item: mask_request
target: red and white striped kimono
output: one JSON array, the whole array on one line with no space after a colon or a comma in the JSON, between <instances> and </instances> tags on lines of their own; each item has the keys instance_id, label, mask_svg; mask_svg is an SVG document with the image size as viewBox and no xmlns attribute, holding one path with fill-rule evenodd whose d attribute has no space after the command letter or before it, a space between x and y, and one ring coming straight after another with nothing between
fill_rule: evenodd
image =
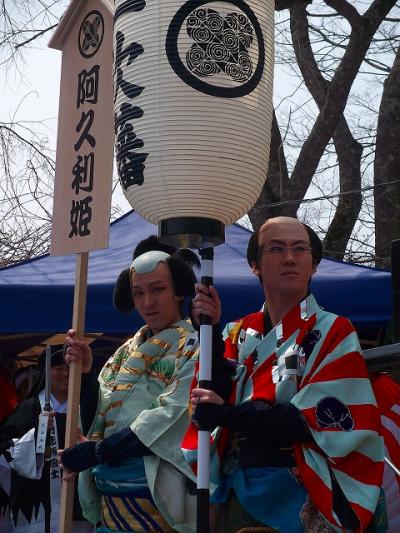
<instances>
[{"instance_id":1,"label":"red and white striped kimono","mask_svg":"<svg viewBox=\"0 0 400 533\"><path fill-rule=\"evenodd\" d=\"M357 532L364 532L372 519L379 499L383 473L384 448L380 430L379 413L366 366L355 330L348 320L323 310L318 306L313 296L309 296L292 309L279 324L265 335L264 314L259 312L227 325L224 331L227 357L237 361L235 381L234 402L238 404L252 400L263 400L271 404L291 402L300 410L313 438L302 444L293 444L299 474L311 500L325 520L336 531L344 530L333 508L332 477L336 480L360 523ZM184 443L186 450L196 443L187 438ZM258 505L266 507L268 502L260 501Z\"/></svg>"},{"instance_id":2,"label":"red and white striped kimono","mask_svg":"<svg viewBox=\"0 0 400 533\"><path fill-rule=\"evenodd\" d=\"M378 403L378 407L381 417L381 432L384 439L385 447L385 456L400 470L400 385L393 380L389 375L385 374L374 373L371 377L373 389ZM398 533L400 530L400 476L396 475L391 467L385 463L383 482L388 519L388 533Z\"/></svg>"}]
</instances>

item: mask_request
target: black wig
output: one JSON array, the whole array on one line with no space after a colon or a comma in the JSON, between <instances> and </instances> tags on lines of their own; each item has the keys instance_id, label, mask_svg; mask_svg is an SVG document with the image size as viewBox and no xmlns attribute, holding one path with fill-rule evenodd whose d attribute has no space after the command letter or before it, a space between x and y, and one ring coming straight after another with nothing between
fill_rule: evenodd
<instances>
[{"instance_id":1,"label":"black wig","mask_svg":"<svg viewBox=\"0 0 400 533\"><path fill-rule=\"evenodd\" d=\"M165 261L169 268L176 296L186 298L193 298L195 291L194 286L197 280L193 270L193 266L200 267L200 262L196 254L192 251L188 249L177 249L171 246L161 243L155 235L153 235L139 242L133 253L133 260L147 252L156 250L165 252L171 255ZM115 308L119 311L125 313L132 311L134 309L134 305L131 294L130 279L130 268L123 270L119 275L116 282L113 293L113 303Z\"/></svg>"}]
</instances>

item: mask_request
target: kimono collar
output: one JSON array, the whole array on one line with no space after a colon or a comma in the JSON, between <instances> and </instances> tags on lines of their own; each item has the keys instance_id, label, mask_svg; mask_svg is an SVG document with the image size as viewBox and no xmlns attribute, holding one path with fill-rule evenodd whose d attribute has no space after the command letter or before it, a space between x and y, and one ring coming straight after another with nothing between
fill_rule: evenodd
<instances>
[{"instance_id":1,"label":"kimono collar","mask_svg":"<svg viewBox=\"0 0 400 533\"><path fill-rule=\"evenodd\" d=\"M303 325L312 315L316 313L319 308L315 299L311 293L291 309L275 327L277 343L278 346L287 339L298 329L302 330Z\"/></svg>"}]
</instances>

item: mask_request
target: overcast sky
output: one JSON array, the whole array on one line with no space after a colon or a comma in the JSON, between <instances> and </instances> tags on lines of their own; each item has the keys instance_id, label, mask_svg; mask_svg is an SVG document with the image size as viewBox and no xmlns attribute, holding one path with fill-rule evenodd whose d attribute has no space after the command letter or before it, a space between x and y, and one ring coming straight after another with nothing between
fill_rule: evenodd
<instances>
[{"instance_id":1,"label":"overcast sky","mask_svg":"<svg viewBox=\"0 0 400 533\"><path fill-rule=\"evenodd\" d=\"M25 48L15 67L11 66L6 70L0 70L0 122L31 122L32 129L40 132L47 137L49 147L55 151L56 146L61 66L62 52L48 47L48 43L55 30L46 34L32 49ZM123 195L122 191L119 187L112 204L118 203L124 213L131 209Z\"/></svg>"},{"instance_id":2,"label":"overcast sky","mask_svg":"<svg viewBox=\"0 0 400 533\"><path fill-rule=\"evenodd\" d=\"M48 139L49 147L55 150L56 146L58 106L59 102L59 89L62 52L48 47L47 45L54 31L47 33L33 48L23 50L22 57L18 62L19 71L14 68L9 68L6 73L1 69L0 74L0 95L1 99L0 112L0 121L4 122L15 121L33 121L32 129L41 131ZM115 195L114 193L113 204L118 203L124 213L131 208L123 195L120 187ZM290 84L288 78L283 85L276 77L274 81L275 89L280 86L280 96L290 88Z\"/></svg>"},{"instance_id":3,"label":"overcast sky","mask_svg":"<svg viewBox=\"0 0 400 533\"><path fill-rule=\"evenodd\" d=\"M58 110L59 88L61 57L61 52L47 47L43 49L32 49L24 52L24 64L19 63L20 73L14 68L9 68L5 74L2 70L0 91L1 95L0 117L1 121L18 120L29 121L27 120L43 121L51 127L54 135Z\"/></svg>"}]
</instances>

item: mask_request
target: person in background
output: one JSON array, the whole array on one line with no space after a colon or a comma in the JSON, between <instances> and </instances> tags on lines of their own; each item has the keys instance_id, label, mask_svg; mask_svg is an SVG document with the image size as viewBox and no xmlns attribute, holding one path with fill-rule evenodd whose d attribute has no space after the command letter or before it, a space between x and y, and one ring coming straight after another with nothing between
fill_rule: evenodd
<instances>
[{"instance_id":1,"label":"person in background","mask_svg":"<svg viewBox=\"0 0 400 533\"><path fill-rule=\"evenodd\" d=\"M10 468L4 455L0 455L0 533L14 533L14 526L11 518L10 503L10 496L11 473Z\"/></svg>"},{"instance_id":2,"label":"person in background","mask_svg":"<svg viewBox=\"0 0 400 533\"><path fill-rule=\"evenodd\" d=\"M7 416L13 412L17 405L18 401L17 393L12 378L16 370L16 366L15 359L7 357L0 357L0 425Z\"/></svg>"},{"instance_id":3,"label":"person in background","mask_svg":"<svg viewBox=\"0 0 400 533\"><path fill-rule=\"evenodd\" d=\"M371 381L374 392L376 398L381 419L381 433L383 437L385 446L385 457L390 461L391 466L385 461L384 473L382 486L384 490L388 520L388 526L387 533L396 533L400 531L400 475L396 474L400 469L400 384L395 381L387 373L375 371L371 373Z\"/></svg>"},{"instance_id":4,"label":"person in background","mask_svg":"<svg viewBox=\"0 0 400 533\"><path fill-rule=\"evenodd\" d=\"M266 301L263 309L227 325L224 330L225 356L236 366L230 400L226 401L214 392L196 387L190 392L194 410L193 423L222 428L228 435L228 444L222 454L219 485L211 500L218 505L215 532L232 533L249 526L268 526L282 533L342 531L365 532L372 521L383 524L385 520L385 507L381 497L384 451L383 440L379 433L379 413L357 336L353 326L347 319L322 310L310 292L309 284L321 258L322 247L318 237L309 227L291 217L275 217L267 220L250 239L247 256L252 271L260 280ZM198 285L192 307L192 319L198 323L200 314L209 315L215 325L220 321L221 305L216 289Z\"/></svg>"},{"instance_id":5,"label":"person in background","mask_svg":"<svg viewBox=\"0 0 400 533\"><path fill-rule=\"evenodd\" d=\"M37 384L38 380L43 369L36 364L30 364L17 369L13 375L12 381L16 391L18 400L18 403L20 403L31 395L32 388Z\"/></svg>"},{"instance_id":6,"label":"person in background","mask_svg":"<svg viewBox=\"0 0 400 533\"><path fill-rule=\"evenodd\" d=\"M189 391L197 359L197 335L184 313L184 302L193 297L196 278L191 266L181 256L181 252L170 254L159 249L162 245L153 237L138 244L131 267L120 274L114 293L114 304L118 310L125 312L135 309L145 323L134 336L120 347L104 366L99 376L99 401L97 413L88 435L89 441L63 451L60 456L63 467L74 472L86 471L80 475L79 494L86 517L98 525L98 531L170 532L175 531L190 532L195 530L195 499L191 491L193 474L185 462L179 444L189 422L188 405ZM74 358L81 358L83 372L88 371L92 364L91 350L71 330L67 338L66 359L71 362ZM198 261L192 251L189 259Z\"/></svg>"},{"instance_id":7,"label":"person in background","mask_svg":"<svg viewBox=\"0 0 400 533\"><path fill-rule=\"evenodd\" d=\"M63 358L63 345L51 346L51 389L50 406L51 410L48 414L48 431L46 449L44 454L36 452L36 438L39 415L44 412L45 400L44 379L45 353L41 354L39 362L40 377L30 396L19 404L15 411L3 422L0 439L0 450L8 460L11 468L11 487L10 491L11 515L14 528L17 533L56 533L58 529L61 488L61 474L57 459L57 450L64 444L67 403L69 370ZM85 533L93 530L92 526L82 518L78 503L76 501L74 516L73 533Z\"/></svg>"},{"instance_id":8,"label":"person in background","mask_svg":"<svg viewBox=\"0 0 400 533\"><path fill-rule=\"evenodd\" d=\"M18 398L15 386L12 382L12 378L15 372L16 368L15 360L11 358L0 357L0 433L2 423L13 411L17 407ZM11 482L9 466L4 456L0 454L0 530L8 533L12 533L13 529L10 512L10 482Z\"/></svg>"}]
</instances>

